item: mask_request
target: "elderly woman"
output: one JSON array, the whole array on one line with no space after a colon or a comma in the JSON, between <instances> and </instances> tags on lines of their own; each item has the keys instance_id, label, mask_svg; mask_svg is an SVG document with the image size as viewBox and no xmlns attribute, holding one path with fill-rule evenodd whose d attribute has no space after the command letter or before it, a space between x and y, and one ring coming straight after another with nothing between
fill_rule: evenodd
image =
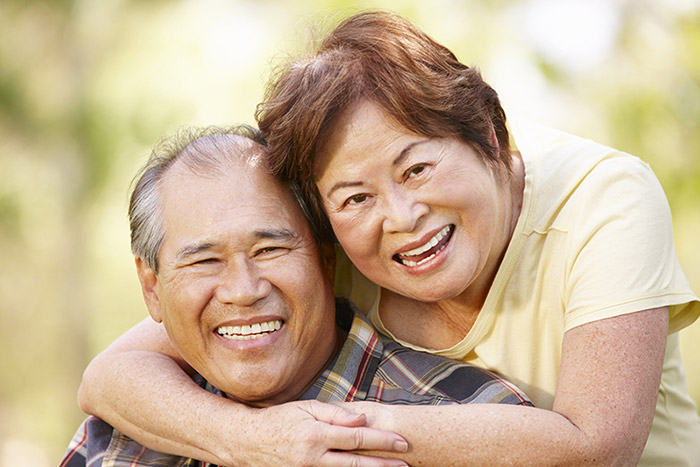
<instances>
[{"instance_id":1,"label":"elderly woman","mask_svg":"<svg viewBox=\"0 0 700 467\"><path fill-rule=\"evenodd\" d=\"M687 283L675 257L669 209L661 188L648 166L633 156L511 116L507 121L495 91L484 82L477 71L460 63L453 54L397 15L373 11L351 17L332 30L313 56L293 62L278 75L257 115L261 130L267 135L274 166L281 176L298 183L320 234L334 235L350 262L340 261L336 293L348 294L382 331L407 346L484 366L515 383L530 396L537 408L497 406L393 407L376 404L349 404L346 408L367 414L368 426L403 433L414 449L398 457L427 464L589 464L696 465L700 462L700 421L686 389L676 333L700 315L700 304ZM140 350L162 350L164 337L152 329L135 329L90 365L82 389L83 406L163 449L208 452L227 459L250 459L249 454L225 453L220 444L229 439L230 450L241 449L242 440L282 441L295 421L285 405L242 419L243 409L227 401L216 404L189 387L170 359ZM333 449L344 449L350 429L336 431L316 426L312 463L325 463ZM362 447L378 448L382 431L363 431L370 437ZM166 408L174 403L183 408L201 407L195 415ZM239 420L255 420L257 439ZM357 457L358 465L375 465L376 457ZM331 416L318 404L317 420L328 421ZM340 412L335 423L353 425L346 413ZM290 450L283 455L292 462L302 459Z\"/></svg>"}]
</instances>

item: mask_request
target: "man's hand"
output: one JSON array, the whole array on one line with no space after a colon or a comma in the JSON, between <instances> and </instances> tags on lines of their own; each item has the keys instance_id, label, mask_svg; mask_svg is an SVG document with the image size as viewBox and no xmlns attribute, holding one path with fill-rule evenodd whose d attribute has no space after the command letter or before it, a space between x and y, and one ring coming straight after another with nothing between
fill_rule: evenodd
<instances>
[{"instance_id":1,"label":"man's hand","mask_svg":"<svg viewBox=\"0 0 700 467\"><path fill-rule=\"evenodd\" d=\"M298 401L259 410L255 417L256 423L245 427L232 427L231 436L241 436L241 431L247 431L243 437L250 440L257 439L255 455L247 456L251 465L310 466L396 467L408 465L401 460L367 456L352 451L370 450L375 451L399 453L407 451L408 445L404 438L394 433L365 427L365 416L337 406L314 401ZM236 464L240 459L240 453L229 453L223 452L218 456L224 459L231 459L231 464Z\"/></svg>"}]
</instances>

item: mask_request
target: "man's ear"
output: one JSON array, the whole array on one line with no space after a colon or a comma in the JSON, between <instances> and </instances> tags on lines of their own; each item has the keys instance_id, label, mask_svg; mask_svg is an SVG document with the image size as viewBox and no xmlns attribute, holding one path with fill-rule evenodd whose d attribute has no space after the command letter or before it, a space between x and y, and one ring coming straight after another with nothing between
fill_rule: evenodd
<instances>
[{"instance_id":1,"label":"man's ear","mask_svg":"<svg viewBox=\"0 0 700 467\"><path fill-rule=\"evenodd\" d=\"M336 254L333 242L327 241L321 241L319 247L319 252L321 259L321 264L325 275L330 284L333 285L334 283L336 260Z\"/></svg>"},{"instance_id":2,"label":"man's ear","mask_svg":"<svg viewBox=\"0 0 700 467\"><path fill-rule=\"evenodd\" d=\"M140 257L136 257L135 260L138 276L141 286L143 296L149 312L153 320L159 323L162 323L162 318L158 285L158 277L151 267Z\"/></svg>"}]
</instances>

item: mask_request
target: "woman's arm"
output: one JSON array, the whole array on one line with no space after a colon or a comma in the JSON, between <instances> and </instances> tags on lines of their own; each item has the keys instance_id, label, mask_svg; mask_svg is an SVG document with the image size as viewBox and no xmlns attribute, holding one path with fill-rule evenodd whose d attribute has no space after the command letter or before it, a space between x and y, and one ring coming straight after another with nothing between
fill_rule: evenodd
<instances>
[{"instance_id":1,"label":"woman's arm","mask_svg":"<svg viewBox=\"0 0 700 467\"><path fill-rule=\"evenodd\" d=\"M391 466L406 465L397 460L363 456L344 451L368 449L380 452L405 450L405 440L396 434L365 427L365 417L342 408L313 401L294 402L264 409L254 409L210 393L199 387L183 370L189 368L174 349L162 325L147 319L134 327L94 359L86 369L79 392L79 403L83 410L99 417L149 448L223 465L349 465L354 461L359 466Z\"/></svg>"},{"instance_id":2,"label":"woman's arm","mask_svg":"<svg viewBox=\"0 0 700 467\"><path fill-rule=\"evenodd\" d=\"M410 442L409 454L399 456L412 465L493 465L504 464L527 465L637 465L651 428L661 375L668 323L668 308L659 308L603 320L580 326L566 332L563 343L563 353L553 411L517 406L491 404L429 407L413 406L384 406L372 403L362 403L360 409L368 415L369 426L398 431Z\"/></svg>"}]
</instances>

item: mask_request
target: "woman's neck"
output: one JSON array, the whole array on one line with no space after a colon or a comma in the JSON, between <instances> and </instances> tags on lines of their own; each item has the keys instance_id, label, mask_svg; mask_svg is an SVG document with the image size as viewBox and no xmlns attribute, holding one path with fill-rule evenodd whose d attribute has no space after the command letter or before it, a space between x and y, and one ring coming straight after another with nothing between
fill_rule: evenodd
<instances>
[{"instance_id":1,"label":"woman's neck","mask_svg":"<svg viewBox=\"0 0 700 467\"><path fill-rule=\"evenodd\" d=\"M465 302L463 294L456 298L443 300L436 302L423 302L407 297L382 288L379 306L379 313L385 327L398 339L430 350L442 350L453 346L458 343L468 334L477 318L483 304L482 300L469 304Z\"/></svg>"}]
</instances>

